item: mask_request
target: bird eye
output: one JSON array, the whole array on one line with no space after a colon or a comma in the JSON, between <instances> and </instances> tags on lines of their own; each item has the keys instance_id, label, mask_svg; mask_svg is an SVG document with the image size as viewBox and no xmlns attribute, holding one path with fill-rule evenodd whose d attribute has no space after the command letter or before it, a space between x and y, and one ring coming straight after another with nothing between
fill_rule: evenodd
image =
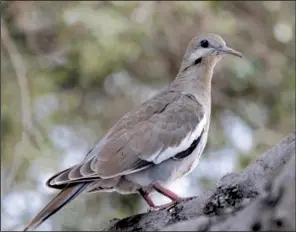
<instances>
[{"instance_id":1,"label":"bird eye","mask_svg":"<svg viewBox=\"0 0 296 232\"><path fill-rule=\"evenodd\" d=\"M209 46L209 42L206 40L202 40L200 43L201 47L206 48L210 47Z\"/></svg>"}]
</instances>

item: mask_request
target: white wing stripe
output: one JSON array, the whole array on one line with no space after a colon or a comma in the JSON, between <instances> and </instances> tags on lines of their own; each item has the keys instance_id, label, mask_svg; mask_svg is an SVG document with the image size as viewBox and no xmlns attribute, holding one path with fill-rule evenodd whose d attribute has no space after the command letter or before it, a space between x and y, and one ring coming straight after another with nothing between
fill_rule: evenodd
<instances>
[{"instance_id":1,"label":"white wing stripe","mask_svg":"<svg viewBox=\"0 0 296 232\"><path fill-rule=\"evenodd\" d=\"M169 147L162 152L160 154L160 151L157 152L151 156L151 161L152 161L156 164L158 164L172 157L180 152L187 150L193 142L195 140L199 137L206 124L206 118L204 114L203 117L199 122L194 131L188 133L187 135L178 146L174 147Z\"/></svg>"}]
</instances>

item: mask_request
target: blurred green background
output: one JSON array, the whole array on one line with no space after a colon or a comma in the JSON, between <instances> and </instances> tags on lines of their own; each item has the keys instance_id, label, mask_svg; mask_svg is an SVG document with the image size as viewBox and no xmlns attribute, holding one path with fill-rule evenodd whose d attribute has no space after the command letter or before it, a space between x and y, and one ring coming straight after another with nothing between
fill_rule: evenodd
<instances>
[{"instance_id":1,"label":"blurred green background","mask_svg":"<svg viewBox=\"0 0 296 232\"><path fill-rule=\"evenodd\" d=\"M171 189L184 196L197 195L214 186L216 181L228 172L243 170L250 161L275 144L283 137L295 129L295 2L265 1L164 2L110 1L99 2L77 1L52 2L48 1L1 1L1 230L19 230L58 192L45 186L46 179L57 172L81 161L86 153L122 115L143 102L169 83L177 73L188 42L193 36L210 32L220 34L230 46L245 53L245 59L226 58L215 68L212 93L213 104L209 140L199 165L193 173L172 185ZM115 193L82 195L41 226L39 230L97 230L105 228L111 219L124 217L148 210L147 204L137 195L121 196ZM152 197L158 202L165 202L156 194Z\"/></svg>"}]
</instances>

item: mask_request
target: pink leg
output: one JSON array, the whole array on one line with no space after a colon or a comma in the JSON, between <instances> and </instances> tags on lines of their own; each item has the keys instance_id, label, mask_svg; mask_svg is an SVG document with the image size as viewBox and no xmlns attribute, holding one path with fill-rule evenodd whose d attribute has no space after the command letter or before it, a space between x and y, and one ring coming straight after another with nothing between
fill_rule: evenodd
<instances>
[{"instance_id":1,"label":"pink leg","mask_svg":"<svg viewBox=\"0 0 296 232\"><path fill-rule=\"evenodd\" d=\"M175 204L175 202L183 198L180 197L176 194L168 189L164 187L159 183L158 182L153 184L146 190L147 191L139 190L139 192L151 208L150 211L156 210L160 210L168 207L174 204ZM158 192L172 200L172 202L161 205L155 205L149 195L151 192L153 188Z\"/></svg>"},{"instance_id":2,"label":"pink leg","mask_svg":"<svg viewBox=\"0 0 296 232\"><path fill-rule=\"evenodd\" d=\"M141 188L139 191L139 192L141 195L145 200L151 208L155 208L157 207L152 200L149 195L149 192L150 194L151 190L149 191L148 189L145 193Z\"/></svg>"},{"instance_id":3,"label":"pink leg","mask_svg":"<svg viewBox=\"0 0 296 232\"><path fill-rule=\"evenodd\" d=\"M159 183L155 183L153 186L156 191L169 198L173 201L177 201L181 199L182 199L182 198L170 190L164 187Z\"/></svg>"}]
</instances>

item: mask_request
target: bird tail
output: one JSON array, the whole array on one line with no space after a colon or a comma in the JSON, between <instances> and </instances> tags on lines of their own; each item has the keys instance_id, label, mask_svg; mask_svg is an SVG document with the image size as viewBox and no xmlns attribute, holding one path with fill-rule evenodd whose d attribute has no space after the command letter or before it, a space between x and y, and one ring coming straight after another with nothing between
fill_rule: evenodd
<instances>
[{"instance_id":1,"label":"bird tail","mask_svg":"<svg viewBox=\"0 0 296 232\"><path fill-rule=\"evenodd\" d=\"M23 231L33 230L35 229L47 219L54 214L64 206L68 203L74 199L81 193L85 190L85 188L89 186L90 183L81 183L83 184L72 185L74 186L67 187L60 192L52 201L48 203L38 215L27 225Z\"/></svg>"}]
</instances>

